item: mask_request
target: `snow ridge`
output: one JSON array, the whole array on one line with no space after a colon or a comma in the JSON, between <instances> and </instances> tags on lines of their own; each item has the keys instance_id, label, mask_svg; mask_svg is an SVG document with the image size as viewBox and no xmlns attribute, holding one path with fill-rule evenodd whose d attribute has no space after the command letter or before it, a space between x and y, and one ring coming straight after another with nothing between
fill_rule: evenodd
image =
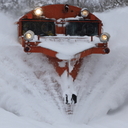
<instances>
[{"instance_id":1,"label":"snow ridge","mask_svg":"<svg viewBox=\"0 0 128 128\"><path fill-rule=\"evenodd\" d=\"M41 128L46 127L50 128L57 127L57 128L61 127L68 128L72 127L77 128L79 127L84 128L90 128L94 127L97 128L101 127L114 128L120 127L127 128L128 116L127 102L128 96L128 82L127 78L128 74L128 56L127 58L128 52L127 48L128 46L127 39L128 41L127 30L128 26L127 23L128 19L126 16L128 12L128 7L125 8L117 9L101 14L95 13L103 22L105 27L105 31L109 32L111 36L109 46L111 50L110 54L106 55L91 55L83 59L82 67L78 76L74 83L78 96L78 104L74 107L74 111L72 116L68 117L64 111L64 107L62 97L61 82L55 70L44 55L37 53L28 55L24 53L22 48L20 44L18 44L17 37L16 25L14 25L14 19L9 18L0 12L0 16L2 19L0 22L0 49L1 53L0 58L0 103L1 121L3 122L8 119L9 123L4 125L0 121L0 127L5 128L14 128L14 120L17 120L18 123L22 121L22 125L17 128L25 127L23 128L28 128L28 126L34 128ZM3 24L2 26L3 21L6 23L7 30ZM114 19L110 22L112 15ZM112 124L114 120L116 124ZM5 114L4 116L1 114ZM117 119L119 122L117 123Z\"/></svg>"}]
</instances>

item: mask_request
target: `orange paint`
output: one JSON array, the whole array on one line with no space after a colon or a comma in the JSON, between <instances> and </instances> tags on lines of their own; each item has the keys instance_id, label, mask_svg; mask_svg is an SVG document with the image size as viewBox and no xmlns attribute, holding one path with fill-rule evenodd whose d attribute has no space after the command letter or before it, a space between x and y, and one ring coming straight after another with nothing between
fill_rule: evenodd
<instances>
[{"instance_id":1,"label":"orange paint","mask_svg":"<svg viewBox=\"0 0 128 128\"><path fill-rule=\"evenodd\" d=\"M70 18L81 17L80 10L81 12L81 8L70 5L67 7L63 4L54 4L56 5L51 5L43 6L41 7L43 11L43 15L40 17L35 16L34 11L35 10L33 10L21 17L17 23L18 25L18 32L19 40L23 47L25 52L36 53L42 53L46 55L49 59L49 60L54 66L58 74L61 76L65 70L68 72L68 75L71 75L73 78L75 80L79 71L82 61L83 58L91 54L107 54L109 53L109 49L107 45L107 43L101 43L97 44L97 46L86 50L79 53L79 58L71 58L73 59L69 61L74 61L75 59L75 62L73 70L70 73L69 70L68 62L65 62L65 66L61 67L59 64L59 62L65 61L67 60L62 60L57 58L57 52L49 49L38 46L38 45L40 42L39 41L35 42L29 41L25 41L23 37L24 36L23 34L25 30L25 26L23 26L24 22L33 22L34 24L31 24L34 26L35 23L38 23L39 22L38 26L43 23L51 22L55 25L55 29L53 32L51 26L47 26L50 28L44 28L43 31L47 35L44 36L48 36L47 34L49 34L51 36L56 36L58 34L62 34L66 35L66 28L65 24L68 23L72 24L73 22L84 23L97 23L98 25L97 34L99 34L95 36L100 36L102 28L102 21L93 14L91 13L85 18L82 19L84 20L80 20L74 19L75 20L68 19L66 18ZM42 30L40 26L38 30L36 33L39 33L39 29L41 32ZM90 36L90 41L93 41L93 36ZM41 35L37 35L39 40ZM45 32L44 31L48 31L47 33ZM81 38L81 36L78 37ZM34 32L34 27L33 30ZM51 30L46 30L49 29Z\"/></svg>"}]
</instances>

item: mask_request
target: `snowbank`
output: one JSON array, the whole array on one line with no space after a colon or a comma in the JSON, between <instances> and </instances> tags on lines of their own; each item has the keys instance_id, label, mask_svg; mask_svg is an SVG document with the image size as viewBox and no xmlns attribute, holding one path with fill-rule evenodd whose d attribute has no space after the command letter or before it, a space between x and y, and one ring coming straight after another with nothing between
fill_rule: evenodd
<instances>
[{"instance_id":1,"label":"snowbank","mask_svg":"<svg viewBox=\"0 0 128 128\"><path fill-rule=\"evenodd\" d=\"M110 33L111 37L109 44L111 50L110 54L106 55L91 55L85 58L79 74L74 84L77 89L78 97L78 103L75 107L73 116L68 116L65 114L61 91L60 86L58 82L59 78L52 65L48 62L47 58L43 55L38 53L28 55L24 53L22 48L17 39L17 30L14 19L1 13L0 14L1 19L0 24L0 68L0 128L15 128L13 127L21 128L29 128L27 127L36 128L61 128L72 128L70 127L79 128L122 128L120 127L127 128L128 126L128 111L127 107L128 89L128 82L127 78L128 74L128 56L127 58L128 52L127 48L128 46L128 38L127 33L128 23L127 25L128 19L127 17L128 13L128 8L127 7L123 8L117 9L102 14L96 13L96 16L102 20L104 24L104 30L109 33Z\"/></svg>"}]
</instances>

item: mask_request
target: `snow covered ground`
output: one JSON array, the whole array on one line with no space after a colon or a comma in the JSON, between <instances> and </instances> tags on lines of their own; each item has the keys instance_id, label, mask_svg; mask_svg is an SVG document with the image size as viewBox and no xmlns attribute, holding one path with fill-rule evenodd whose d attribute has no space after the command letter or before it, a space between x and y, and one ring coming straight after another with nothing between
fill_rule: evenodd
<instances>
[{"instance_id":1,"label":"snow covered ground","mask_svg":"<svg viewBox=\"0 0 128 128\"><path fill-rule=\"evenodd\" d=\"M85 58L83 63L79 74L74 84L77 90L78 94L78 102L74 109L73 115L69 116L65 113L62 99L60 86L58 82L59 78L52 65L50 64L45 56L39 53L35 53L27 55L23 50L17 39L17 27L14 23L15 19L0 13L1 20L0 21L0 89L0 128L127 128L128 126L128 56L128 38L127 34L128 24L128 7L116 9L101 14L97 13L95 15L99 17L103 21L104 25L104 30L110 34L111 38L109 42L109 46L111 50L110 54L106 55L91 55Z\"/></svg>"}]
</instances>

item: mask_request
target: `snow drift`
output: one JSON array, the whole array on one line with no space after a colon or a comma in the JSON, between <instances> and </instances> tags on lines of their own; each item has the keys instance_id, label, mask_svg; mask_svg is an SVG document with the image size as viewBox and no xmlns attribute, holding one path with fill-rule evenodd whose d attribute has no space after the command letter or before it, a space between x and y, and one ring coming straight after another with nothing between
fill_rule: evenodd
<instances>
[{"instance_id":1,"label":"snow drift","mask_svg":"<svg viewBox=\"0 0 128 128\"><path fill-rule=\"evenodd\" d=\"M97 128L101 127L114 128L120 127L127 128L128 126L128 111L127 107L128 89L128 79L127 81L128 73L128 56L127 58L128 50L127 51L128 43L128 38L127 33L128 23L127 25L128 19L127 17L128 13L128 9L126 6L125 8L115 9L101 14L97 13L94 14L103 21L104 25L104 30L110 33L111 37L109 42L109 46L111 50L110 54L106 55L91 55L85 58L84 58L82 66L79 74L77 78L74 83L74 85L77 89L78 97L78 102L74 109L74 114L71 116L66 115L64 108L61 92L60 84L61 84L59 77L52 66L44 55L38 53L34 53L29 55L23 52L22 46L18 43L17 36L17 26L13 23L16 21L12 18L1 13L0 14L1 19L0 24L0 49L1 53L0 58L0 113L1 117L0 126L2 128L12 128L16 127L21 128L23 127L26 128L30 127L35 128L42 128L46 127L50 128L57 127L57 128L62 127L76 127L76 128L80 127L89 128L93 127Z\"/></svg>"}]
</instances>

